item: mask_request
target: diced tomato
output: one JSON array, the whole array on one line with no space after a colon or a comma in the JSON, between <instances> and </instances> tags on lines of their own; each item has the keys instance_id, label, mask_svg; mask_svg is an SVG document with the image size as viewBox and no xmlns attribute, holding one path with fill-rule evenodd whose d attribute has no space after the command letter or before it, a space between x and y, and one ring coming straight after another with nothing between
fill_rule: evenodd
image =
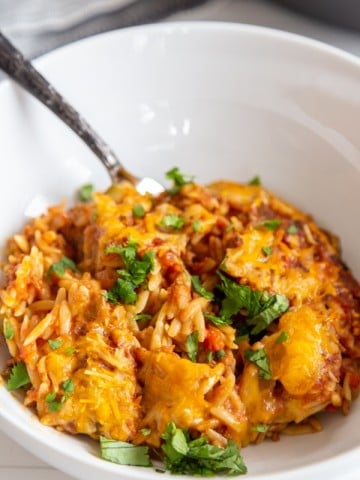
<instances>
[{"instance_id":1,"label":"diced tomato","mask_svg":"<svg viewBox=\"0 0 360 480\"><path fill-rule=\"evenodd\" d=\"M223 339L221 331L218 329L209 327L207 330L206 337L204 342L204 346L207 351L218 351L224 349L225 345L225 343Z\"/></svg>"},{"instance_id":2,"label":"diced tomato","mask_svg":"<svg viewBox=\"0 0 360 480\"><path fill-rule=\"evenodd\" d=\"M331 412L336 412L338 408L339 407L337 407L332 404L328 404L325 408L326 411Z\"/></svg>"},{"instance_id":3,"label":"diced tomato","mask_svg":"<svg viewBox=\"0 0 360 480\"><path fill-rule=\"evenodd\" d=\"M351 372L349 376L349 381L350 387L354 390L358 390L360 386L360 374L359 374L352 372Z\"/></svg>"}]
</instances>

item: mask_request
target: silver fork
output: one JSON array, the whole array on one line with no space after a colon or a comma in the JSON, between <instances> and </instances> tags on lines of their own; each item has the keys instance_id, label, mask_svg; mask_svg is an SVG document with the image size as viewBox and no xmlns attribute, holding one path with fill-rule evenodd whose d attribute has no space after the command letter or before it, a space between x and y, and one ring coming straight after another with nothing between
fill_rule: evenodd
<instances>
[{"instance_id":1,"label":"silver fork","mask_svg":"<svg viewBox=\"0 0 360 480\"><path fill-rule=\"evenodd\" d=\"M28 92L35 97L73 130L78 135L100 160L106 168L113 183L117 183L122 181L127 180L134 184L137 190L141 193L149 192L155 194L159 193L165 189L160 183L153 179L148 177L140 178L135 176L126 170L117 156L110 147L89 124L60 94L32 65L12 43L0 32L0 68L11 78L24 88Z\"/></svg>"}]
</instances>

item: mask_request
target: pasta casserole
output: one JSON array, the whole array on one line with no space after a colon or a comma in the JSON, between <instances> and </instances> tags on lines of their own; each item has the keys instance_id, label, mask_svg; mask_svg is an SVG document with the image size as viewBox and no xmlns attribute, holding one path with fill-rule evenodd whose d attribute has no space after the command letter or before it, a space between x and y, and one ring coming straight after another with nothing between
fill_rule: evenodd
<instances>
[{"instance_id":1,"label":"pasta casserole","mask_svg":"<svg viewBox=\"0 0 360 480\"><path fill-rule=\"evenodd\" d=\"M173 185L159 196L142 195L127 181L110 187L105 193L92 193L89 185L81 191L83 201L68 209L62 204L52 207L8 241L5 277L0 293L4 336L11 356L5 374L8 390L24 389L24 404L34 409L42 423L72 434L84 434L101 441L103 458L121 463L149 465L151 456L158 455L171 472L207 475L216 472L234 474L247 471L238 452L239 448L284 434L310 433L322 429L316 414L324 410L347 413L360 388L360 286L343 262L337 237L317 226L313 219L262 187L258 178L247 184L219 181L203 187L175 168L166 173Z\"/></svg>"}]
</instances>

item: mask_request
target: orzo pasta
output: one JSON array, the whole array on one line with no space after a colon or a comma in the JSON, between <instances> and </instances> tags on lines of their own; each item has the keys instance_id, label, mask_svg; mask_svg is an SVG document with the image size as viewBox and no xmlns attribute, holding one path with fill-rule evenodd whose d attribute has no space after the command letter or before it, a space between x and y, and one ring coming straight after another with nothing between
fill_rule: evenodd
<instances>
[{"instance_id":1,"label":"orzo pasta","mask_svg":"<svg viewBox=\"0 0 360 480\"><path fill-rule=\"evenodd\" d=\"M286 203L259 185L218 182L203 188L174 169L167 173L174 186L158 196L140 195L130 183L115 184L105 193L94 193L91 201L66 209L63 204L49 208L47 213L34 220L8 242L8 260L4 267L5 281L0 293L4 334L11 357L5 376L10 377L8 389L25 388L24 403L36 411L42 423L73 434L85 434L101 440L106 449L109 439L158 449L170 470L195 473L171 464L170 437L181 430L191 451L191 441L204 437L207 446L241 447L283 434L315 432L322 428L315 413L326 410L347 412L360 387L360 286L341 260L338 240L331 234L319 228L310 217ZM231 472L223 466L218 471L243 474L245 466Z\"/></svg>"}]
</instances>

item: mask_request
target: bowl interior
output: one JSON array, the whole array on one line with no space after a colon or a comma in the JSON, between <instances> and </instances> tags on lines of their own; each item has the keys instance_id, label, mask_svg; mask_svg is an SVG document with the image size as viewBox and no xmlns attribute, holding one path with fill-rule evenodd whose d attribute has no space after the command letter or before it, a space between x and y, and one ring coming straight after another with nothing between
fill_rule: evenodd
<instances>
[{"instance_id":1,"label":"bowl interior","mask_svg":"<svg viewBox=\"0 0 360 480\"><path fill-rule=\"evenodd\" d=\"M265 186L314 216L319 224L341 237L345 261L360 278L360 258L358 254L360 189L360 138L358 134L360 64L355 58L315 42L261 28L232 25L194 23L151 26L104 34L58 50L37 61L37 66L115 149L128 169L140 176L151 176L162 182L165 171L174 166L204 182L221 178L246 182L255 175L260 175ZM18 231L29 218L40 213L48 205L73 196L75 190L84 183L94 183L99 190L110 184L107 175L100 163L75 136L41 105L11 83L5 82L0 86L0 201L3 206L0 218L0 246L4 247L6 237ZM283 437L280 443L269 442L242 450L249 469L248 478L302 478L307 469L334 479L345 461L355 471L355 458L360 441L360 403L354 403L350 416L324 415L324 432L304 437ZM27 448L49 462L80 478L116 478L122 471L126 478L158 478L158 473L138 468L122 468L97 459L95 444L67 436L42 426L4 388L0 386L0 412L4 429ZM7 356L3 347L0 352L0 368Z\"/></svg>"}]
</instances>

